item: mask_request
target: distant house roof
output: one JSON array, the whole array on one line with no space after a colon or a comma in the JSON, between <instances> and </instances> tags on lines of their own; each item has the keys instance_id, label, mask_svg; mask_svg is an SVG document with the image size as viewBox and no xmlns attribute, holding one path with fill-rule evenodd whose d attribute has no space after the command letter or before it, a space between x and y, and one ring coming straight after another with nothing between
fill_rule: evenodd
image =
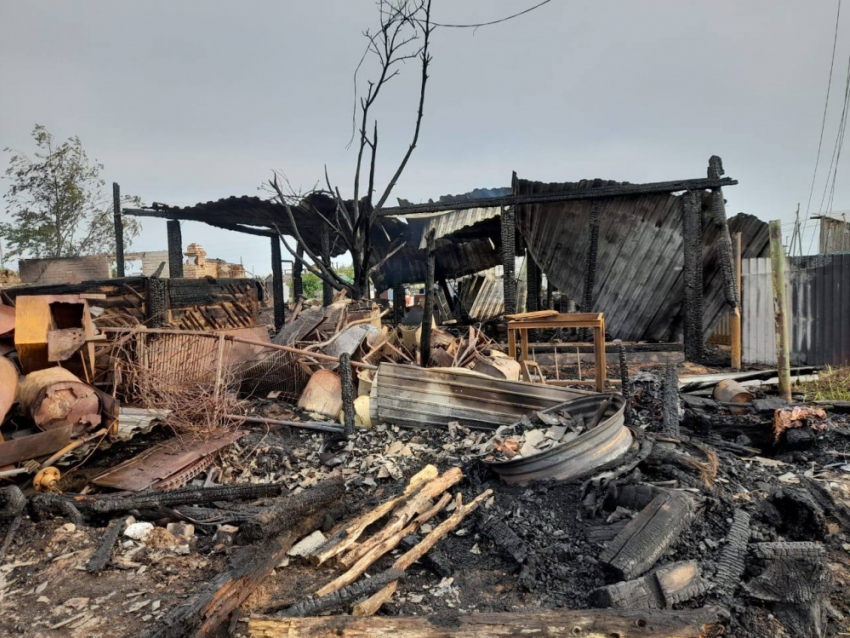
<instances>
[{"instance_id":1,"label":"distant house roof","mask_svg":"<svg viewBox=\"0 0 850 638\"><path fill-rule=\"evenodd\" d=\"M822 214L818 215L811 216L816 219L825 218L832 219L836 220L850 223L850 210L846 210L844 211L834 211L826 212Z\"/></svg>"}]
</instances>

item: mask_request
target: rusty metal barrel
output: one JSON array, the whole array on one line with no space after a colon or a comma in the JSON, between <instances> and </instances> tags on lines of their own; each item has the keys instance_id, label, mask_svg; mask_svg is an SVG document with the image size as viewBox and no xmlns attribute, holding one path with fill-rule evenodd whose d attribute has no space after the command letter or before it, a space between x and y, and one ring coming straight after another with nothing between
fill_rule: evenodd
<instances>
[{"instance_id":1,"label":"rusty metal barrel","mask_svg":"<svg viewBox=\"0 0 850 638\"><path fill-rule=\"evenodd\" d=\"M718 383L714 390L713 396L715 400L725 403L744 403L748 404L752 402L754 397L746 388L736 381L730 379L726 379ZM734 414L744 414L748 410L744 407L738 408L730 407L730 411Z\"/></svg>"}]
</instances>

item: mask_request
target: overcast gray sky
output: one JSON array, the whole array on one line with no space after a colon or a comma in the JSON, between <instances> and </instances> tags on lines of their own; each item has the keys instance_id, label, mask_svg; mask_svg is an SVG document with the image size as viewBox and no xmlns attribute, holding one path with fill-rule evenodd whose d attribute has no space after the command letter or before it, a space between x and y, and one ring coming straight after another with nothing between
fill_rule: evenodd
<instances>
[{"instance_id":1,"label":"overcast gray sky","mask_svg":"<svg viewBox=\"0 0 850 638\"><path fill-rule=\"evenodd\" d=\"M791 223L798 201L805 212L820 131L835 23L836 1L762 0L643 0L553 0L536 11L504 23L480 29L437 29L432 42L433 62L419 147L394 193L416 202L482 187L508 186L513 169L520 177L546 181L571 181L591 177L639 182L704 177L709 155L721 155L727 173L741 184L726 190L730 214L742 211ZM351 132L352 74L365 44L361 31L378 23L373 0L214 1L210 0L62 0L40 1L0 0L0 145L31 151L30 130L39 122L60 138L79 135L90 156L105 164L105 178L145 201L187 205L233 195L253 194L274 168L285 172L296 186L308 188L321 178L324 164L345 195L350 196L355 152L345 148ZM379 183L384 183L409 143L416 106L417 67L408 65L379 102ZM196 224L184 224L183 238L203 244L211 256L240 262L259 274L270 272L268 241ZM842 12L824 149L812 207L816 213L841 111L850 46L850 6ZM536 4L536 0L433 0L433 19L439 23L479 22L498 18ZM165 221L148 220L133 250L165 249ZM833 209L850 209L849 157L839 171Z\"/></svg>"}]
</instances>

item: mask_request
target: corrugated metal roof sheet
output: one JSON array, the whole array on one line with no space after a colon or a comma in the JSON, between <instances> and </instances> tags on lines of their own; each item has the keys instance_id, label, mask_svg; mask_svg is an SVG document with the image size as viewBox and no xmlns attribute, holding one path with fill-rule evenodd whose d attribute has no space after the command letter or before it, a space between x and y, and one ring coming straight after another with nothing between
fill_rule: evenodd
<instances>
[{"instance_id":1,"label":"corrugated metal roof sheet","mask_svg":"<svg viewBox=\"0 0 850 638\"><path fill-rule=\"evenodd\" d=\"M498 220L501 212L499 208L470 208L435 214L409 216L405 218L410 226L413 237L419 237L418 247L422 249L426 248L427 235L433 228L437 240L449 238L456 240L460 239L462 234L468 235L484 233L488 235L498 234L499 230Z\"/></svg>"}]
</instances>

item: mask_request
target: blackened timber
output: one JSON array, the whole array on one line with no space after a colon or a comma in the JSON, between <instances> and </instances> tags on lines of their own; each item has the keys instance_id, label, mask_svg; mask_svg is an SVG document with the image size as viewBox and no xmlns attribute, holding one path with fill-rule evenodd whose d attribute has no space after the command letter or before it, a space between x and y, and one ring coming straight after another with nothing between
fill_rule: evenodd
<instances>
[{"instance_id":1,"label":"blackened timber","mask_svg":"<svg viewBox=\"0 0 850 638\"><path fill-rule=\"evenodd\" d=\"M434 295L435 253L435 231L432 229L429 233L427 239L427 263L425 287L424 305L422 319L420 342L420 364L423 368L427 367L430 357L431 332L433 313Z\"/></svg>"},{"instance_id":2,"label":"blackened timber","mask_svg":"<svg viewBox=\"0 0 850 638\"><path fill-rule=\"evenodd\" d=\"M501 241L501 252L503 271L503 291L505 314L516 314L516 281L515 277L516 233L516 223L515 212L512 207L503 207L500 215Z\"/></svg>"},{"instance_id":3,"label":"blackened timber","mask_svg":"<svg viewBox=\"0 0 850 638\"><path fill-rule=\"evenodd\" d=\"M304 295L302 273L303 275L303 263L304 249L302 245L298 244L292 270L293 290L293 295L295 302Z\"/></svg>"},{"instance_id":4,"label":"blackened timber","mask_svg":"<svg viewBox=\"0 0 850 638\"><path fill-rule=\"evenodd\" d=\"M684 340L686 361L699 362L703 359L703 278L702 245L701 204L698 194L689 191L683 197L683 230L684 268L683 275L685 288L684 311Z\"/></svg>"},{"instance_id":5,"label":"blackened timber","mask_svg":"<svg viewBox=\"0 0 850 638\"><path fill-rule=\"evenodd\" d=\"M393 287L393 314L396 325L400 324L403 319L406 305L404 284L400 283L396 283Z\"/></svg>"},{"instance_id":6,"label":"blackened timber","mask_svg":"<svg viewBox=\"0 0 850 638\"><path fill-rule=\"evenodd\" d=\"M526 312L536 312L540 310L540 299L542 284L542 275L540 269L534 260L528 248L526 246Z\"/></svg>"},{"instance_id":7,"label":"blackened timber","mask_svg":"<svg viewBox=\"0 0 850 638\"><path fill-rule=\"evenodd\" d=\"M180 278L184 277L183 268L182 234L179 220L167 220L167 227L168 256L169 270L169 277L174 278Z\"/></svg>"},{"instance_id":8,"label":"blackened timber","mask_svg":"<svg viewBox=\"0 0 850 638\"><path fill-rule=\"evenodd\" d=\"M126 519L122 518L112 519L104 533L100 543L91 556L85 567L86 571L95 573L103 570L107 565L110 559L112 551L119 537L126 526Z\"/></svg>"},{"instance_id":9,"label":"blackened timber","mask_svg":"<svg viewBox=\"0 0 850 638\"><path fill-rule=\"evenodd\" d=\"M719 241L721 269L723 276L726 299L733 310L739 307L739 298L734 266L734 254L725 209L725 202L721 187L717 186L711 189L710 215L713 223L720 229ZM708 173L709 179L719 179L724 173L721 157L713 156L709 160Z\"/></svg>"},{"instance_id":10,"label":"blackened timber","mask_svg":"<svg viewBox=\"0 0 850 638\"><path fill-rule=\"evenodd\" d=\"M282 328L285 322L285 311L282 266L282 258L280 244L280 239L277 235L271 238L272 284L273 289L272 293L274 306L274 321L276 333Z\"/></svg>"},{"instance_id":11,"label":"blackened timber","mask_svg":"<svg viewBox=\"0 0 850 638\"><path fill-rule=\"evenodd\" d=\"M694 513L694 502L686 495L674 492L667 492L658 496L634 518L627 525L606 548L600 556L600 561L608 566L617 577L630 580L648 571L673 544L684 530L690 526Z\"/></svg>"},{"instance_id":12,"label":"blackened timber","mask_svg":"<svg viewBox=\"0 0 850 638\"><path fill-rule=\"evenodd\" d=\"M323 263L327 268L331 268L330 247L330 240L329 229L327 225L323 224L321 232L321 258ZM322 286L323 306L326 307L332 303L333 297L333 289L330 283L323 279Z\"/></svg>"},{"instance_id":13,"label":"blackened timber","mask_svg":"<svg viewBox=\"0 0 850 638\"><path fill-rule=\"evenodd\" d=\"M341 379L341 385L343 404L343 409L345 421L344 426L344 432L346 436L352 436L355 432L355 426L356 412L354 404L355 396L355 392L350 357L350 353L344 352L340 355L340 363L339 367Z\"/></svg>"},{"instance_id":14,"label":"blackened timber","mask_svg":"<svg viewBox=\"0 0 850 638\"><path fill-rule=\"evenodd\" d=\"M121 206L120 187L117 183L113 183L113 212L115 240L116 268L116 273L119 278L125 277L124 243L123 230L123 221L121 215Z\"/></svg>"},{"instance_id":15,"label":"blackened timber","mask_svg":"<svg viewBox=\"0 0 850 638\"><path fill-rule=\"evenodd\" d=\"M626 426L631 425L632 419L631 393L629 372L627 362L625 346L621 343L617 346L621 383L621 392L625 401L624 422Z\"/></svg>"},{"instance_id":16,"label":"blackened timber","mask_svg":"<svg viewBox=\"0 0 850 638\"><path fill-rule=\"evenodd\" d=\"M582 312L591 312L593 305L593 290L595 285L600 219L600 204L594 203L590 215L590 229L588 247L586 259Z\"/></svg>"},{"instance_id":17,"label":"blackened timber","mask_svg":"<svg viewBox=\"0 0 850 638\"><path fill-rule=\"evenodd\" d=\"M498 197L474 199L475 208L506 207L530 204L555 203L574 200L632 196L656 193L668 193L680 191L693 191L715 189L739 184L734 178L719 178L712 179L696 179L640 184L620 184L554 193L540 193L519 195L515 194ZM432 203L383 208L379 214L383 216L401 216L457 210L459 206L458 202L436 202Z\"/></svg>"},{"instance_id":18,"label":"blackened timber","mask_svg":"<svg viewBox=\"0 0 850 638\"><path fill-rule=\"evenodd\" d=\"M680 433L679 418L679 396L677 368L675 363L667 363L664 378L662 384L662 397L663 427L665 432L672 437L678 437Z\"/></svg>"}]
</instances>

